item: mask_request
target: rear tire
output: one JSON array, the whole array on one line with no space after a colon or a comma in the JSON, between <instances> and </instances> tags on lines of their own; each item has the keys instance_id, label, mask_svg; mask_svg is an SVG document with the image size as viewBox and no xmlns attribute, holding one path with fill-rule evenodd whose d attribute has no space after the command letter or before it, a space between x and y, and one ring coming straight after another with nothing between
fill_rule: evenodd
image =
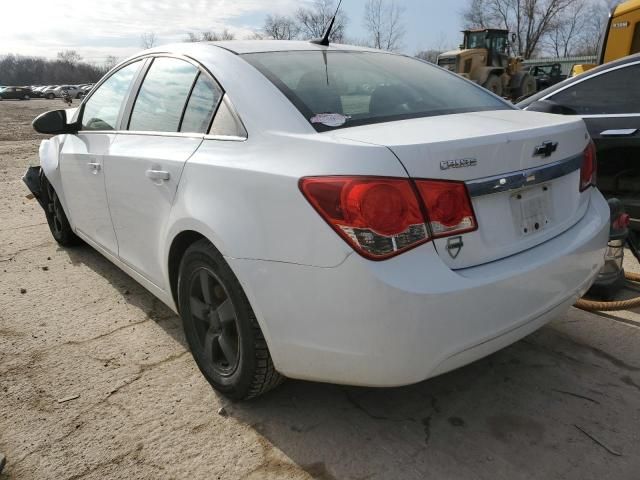
<instances>
[{"instance_id":1,"label":"rear tire","mask_svg":"<svg viewBox=\"0 0 640 480\"><path fill-rule=\"evenodd\" d=\"M196 242L187 249L180 264L178 283L178 303L186 337L197 365L205 377L216 390L235 400L246 400L265 393L280 384L284 378L275 369L265 340L249 302L240 284L220 253L205 239Z\"/></svg>"},{"instance_id":2,"label":"rear tire","mask_svg":"<svg viewBox=\"0 0 640 480\"><path fill-rule=\"evenodd\" d=\"M58 196L53 187L49 182L43 173L40 180L41 182L41 194L43 202L45 206L44 208L46 219L53 237L62 247L71 247L81 244L82 240L74 233L69 223Z\"/></svg>"},{"instance_id":3,"label":"rear tire","mask_svg":"<svg viewBox=\"0 0 640 480\"><path fill-rule=\"evenodd\" d=\"M502 87L502 83L499 77L493 74L488 77L487 81L483 85L483 87L497 95L502 96L503 89Z\"/></svg>"}]
</instances>

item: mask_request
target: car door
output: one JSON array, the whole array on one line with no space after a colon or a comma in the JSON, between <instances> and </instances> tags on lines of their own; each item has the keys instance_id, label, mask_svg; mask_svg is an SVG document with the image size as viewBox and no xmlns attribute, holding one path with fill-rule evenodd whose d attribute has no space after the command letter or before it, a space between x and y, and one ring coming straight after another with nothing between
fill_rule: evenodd
<instances>
[{"instance_id":1,"label":"car door","mask_svg":"<svg viewBox=\"0 0 640 480\"><path fill-rule=\"evenodd\" d=\"M79 236L89 240L113 255L117 255L117 242L110 216L106 196L104 178L104 157L108 154L121 118L126 99L142 66L143 61L136 61L121 68L104 81L83 105L79 117L80 129L76 135L67 135L63 142L60 155L60 165L62 184L71 222Z\"/></svg>"},{"instance_id":2,"label":"car door","mask_svg":"<svg viewBox=\"0 0 640 480\"><path fill-rule=\"evenodd\" d=\"M153 59L130 110L128 131L118 134L110 149L106 167L106 187L111 214L119 247L119 259L158 287L165 289L161 256L167 222L184 165L201 144L223 92L215 81L195 64L184 59L161 56Z\"/></svg>"},{"instance_id":3,"label":"car door","mask_svg":"<svg viewBox=\"0 0 640 480\"><path fill-rule=\"evenodd\" d=\"M582 117L598 149L599 163L605 167L620 158L632 155L640 156L640 62L618 66L570 85L548 98L556 103L569 108Z\"/></svg>"}]
</instances>

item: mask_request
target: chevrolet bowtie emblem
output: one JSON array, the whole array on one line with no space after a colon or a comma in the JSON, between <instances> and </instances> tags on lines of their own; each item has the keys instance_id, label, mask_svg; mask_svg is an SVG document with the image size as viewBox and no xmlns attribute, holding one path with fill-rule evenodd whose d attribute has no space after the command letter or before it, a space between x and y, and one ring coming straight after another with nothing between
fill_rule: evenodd
<instances>
[{"instance_id":1,"label":"chevrolet bowtie emblem","mask_svg":"<svg viewBox=\"0 0 640 480\"><path fill-rule=\"evenodd\" d=\"M558 146L558 142L544 142L544 143L535 147L534 151L533 156L549 157L557 150Z\"/></svg>"}]
</instances>

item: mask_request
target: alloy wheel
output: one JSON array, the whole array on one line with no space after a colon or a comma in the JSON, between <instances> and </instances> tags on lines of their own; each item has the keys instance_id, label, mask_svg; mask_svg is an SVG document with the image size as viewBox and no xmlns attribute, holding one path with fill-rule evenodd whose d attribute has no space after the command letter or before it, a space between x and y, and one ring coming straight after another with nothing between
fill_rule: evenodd
<instances>
[{"instance_id":1,"label":"alloy wheel","mask_svg":"<svg viewBox=\"0 0 640 480\"><path fill-rule=\"evenodd\" d=\"M235 372L238 366L240 357L240 341L237 316L233 303L226 289L217 276L210 270L206 268L201 268L192 275L189 286L189 308L194 324L199 348L206 363L218 374L222 376L230 376Z\"/></svg>"}]
</instances>

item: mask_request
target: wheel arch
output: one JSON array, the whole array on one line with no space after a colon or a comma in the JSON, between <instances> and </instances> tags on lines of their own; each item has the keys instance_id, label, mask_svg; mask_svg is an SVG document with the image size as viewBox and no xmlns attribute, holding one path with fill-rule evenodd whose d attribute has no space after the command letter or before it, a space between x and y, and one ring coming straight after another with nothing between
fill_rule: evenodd
<instances>
[{"instance_id":1,"label":"wheel arch","mask_svg":"<svg viewBox=\"0 0 640 480\"><path fill-rule=\"evenodd\" d=\"M172 238L167 254L166 265L171 297L174 302L176 312L179 313L178 289L179 271L181 261L187 249L194 243L201 240L206 240L224 256L224 251L219 243L213 240L211 235L202 232L207 229L191 225L177 232ZM256 303L256 299L251 288L238 273L228 261L227 265L236 277L242 288L254 313L268 347L273 355L271 335L259 307Z\"/></svg>"},{"instance_id":2,"label":"wheel arch","mask_svg":"<svg viewBox=\"0 0 640 480\"><path fill-rule=\"evenodd\" d=\"M206 240L216 247L206 236L195 230L183 230L174 237L171 243L168 254L167 263L167 269L171 294L177 309L179 309L179 305L177 291L180 263L187 249L194 243L200 240Z\"/></svg>"}]
</instances>

